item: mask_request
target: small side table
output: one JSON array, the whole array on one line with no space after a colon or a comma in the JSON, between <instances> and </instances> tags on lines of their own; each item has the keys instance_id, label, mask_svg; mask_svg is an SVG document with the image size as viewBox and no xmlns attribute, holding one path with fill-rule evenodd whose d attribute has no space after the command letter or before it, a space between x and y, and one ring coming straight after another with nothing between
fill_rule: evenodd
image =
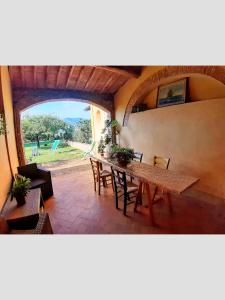
<instances>
[{"instance_id":1,"label":"small side table","mask_svg":"<svg viewBox=\"0 0 225 300\"><path fill-rule=\"evenodd\" d=\"M26 197L26 202L23 206L18 207L15 199L8 198L5 204L1 213L3 217L7 220L7 222L11 224L14 228L19 229L24 229L33 228L36 224L39 218L39 214L42 210L43 206L43 201L41 195L41 190L42 189L38 188L36 189L30 190Z\"/></svg>"}]
</instances>

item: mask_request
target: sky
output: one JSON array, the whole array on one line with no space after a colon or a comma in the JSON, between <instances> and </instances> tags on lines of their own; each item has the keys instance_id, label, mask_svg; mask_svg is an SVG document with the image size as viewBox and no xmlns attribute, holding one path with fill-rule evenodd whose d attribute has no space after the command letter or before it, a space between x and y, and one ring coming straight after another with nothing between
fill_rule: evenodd
<instances>
[{"instance_id":1,"label":"sky","mask_svg":"<svg viewBox=\"0 0 225 300\"><path fill-rule=\"evenodd\" d=\"M84 110L88 105L89 104L85 103L70 101L57 101L59 102L53 101L55 102L47 102L42 104L36 105L28 109L22 113L22 117L26 115L30 115L29 116L33 115L50 114L58 117L62 119L66 118L71 117L75 118L76 117L87 119L90 119L90 111L84 111Z\"/></svg>"}]
</instances>

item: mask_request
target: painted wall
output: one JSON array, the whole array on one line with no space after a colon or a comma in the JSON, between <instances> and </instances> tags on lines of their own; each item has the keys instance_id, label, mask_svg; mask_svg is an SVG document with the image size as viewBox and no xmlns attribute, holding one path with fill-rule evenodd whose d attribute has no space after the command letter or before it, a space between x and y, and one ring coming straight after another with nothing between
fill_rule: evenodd
<instances>
[{"instance_id":1,"label":"painted wall","mask_svg":"<svg viewBox=\"0 0 225 300\"><path fill-rule=\"evenodd\" d=\"M202 76L198 76L190 80L192 102L185 104L150 110L143 112L131 114L127 127L122 127L121 136L121 144L133 147L136 151L140 151L144 153L143 160L148 163L153 163L153 157L155 154L171 158L170 169L177 170L200 178L200 181L192 188L221 197L225 198L225 135L225 87L215 80L207 77L207 79ZM137 80L133 79L126 83L116 94L115 99L116 119L122 124L126 106L131 95L136 88L153 70L147 67L143 74ZM150 101L154 98L154 90L151 98L148 94ZM211 98L210 100L203 100Z\"/></svg>"},{"instance_id":2,"label":"painted wall","mask_svg":"<svg viewBox=\"0 0 225 300\"><path fill-rule=\"evenodd\" d=\"M101 109L95 106L91 105L91 119L92 131L92 135L93 141L95 141L97 142L96 147L97 150L97 145L100 140L101 136L102 129L104 128L106 119L109 117L109 116L110 115Z\"/></svg>"},{"instance_id":3,"label":"painted wall","mask_svg":"<svg viewBox=\"0 0 225 300\"><path fill-rule=\"evenodd\" d=\"M13 111L11 89L8 71L7 67L2 66L0 76L1 74L1 91L3 98L7 128L7 137L9 148L9 153L10 157L9 158L7 154L6 141L5 136L0 136L0 210L5 200L10 187L12 175L10 170L10 161L11 163L13 173L16 173L16 169L18 165L18 162L16 146L14 130Z\"/></svg>"},{"instance_id":4,"label":"painted wall","mask_svg":"<svg viewBox=\"0 0 225 300\"><path fill-rule=\"evenodd\" d=\"M189 78L189 91L188 100L191 101L197 101L209 99L221 98L225 98L225 86L220 82L212 78L206 76L200 75L194 75ZM150 93L143 99L143 103L147 104L148 108L154 108L156 107L157 97L157 88ZM168 80L168 84L169 83L174 81Z\"/></svg>"}]
</instances>

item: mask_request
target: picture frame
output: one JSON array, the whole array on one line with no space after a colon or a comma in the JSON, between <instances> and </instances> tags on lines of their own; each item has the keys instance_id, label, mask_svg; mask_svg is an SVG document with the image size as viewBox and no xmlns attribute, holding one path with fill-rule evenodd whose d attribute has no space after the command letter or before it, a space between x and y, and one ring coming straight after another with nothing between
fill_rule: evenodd
<instances>
[{"instance_id":1,"label":"picture frame","mask_svg":"<svg viewBox=\"0 0 225 300\"><path fill-rule=\"evenodd\" d=\"M188 78L184 78L174 82L160 86L158 87L157 102L157 108L162 107L168 106L172 105L183 104L186 102L187 94L187 86Z\"/></svg>"}]
</instances>

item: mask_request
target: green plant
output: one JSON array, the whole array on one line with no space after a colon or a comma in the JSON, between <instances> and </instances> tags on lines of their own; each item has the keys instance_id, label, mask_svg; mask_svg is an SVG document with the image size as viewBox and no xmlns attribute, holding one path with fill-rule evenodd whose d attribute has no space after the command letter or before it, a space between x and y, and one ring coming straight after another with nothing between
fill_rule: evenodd
<instances>
[{"instance_id":1,"label":"green plant","mask_svg":"<svg viewBox=\"0 0 225 300\"><path fill-rule=\"evenodd\" d=\"M0 113L0 135L2 135L6 134L6 124L5 117L3 113Z\"/></svg>"},{"instance_id":2,"label":"green plant","mask_svg":"<svg viewBox=\"0 0 225 300\"><path fill-rule=\"evenodd\" d=\"M103 153L106 146L105 146L102 136L98 145L98 153Z\"/></svg>"},{"instance_id":3,"label":"green plant","mask_svg":"<svg viewBox=\"0 0 225 300\"><path fill-rule=\"evenodd\" d=\"M125 165L129 163L134 156L134 150L131 148L125 147L121 147L117 145L113 145L113 147L111 147L113 155L114 156L115 156L120 164L124 164Z\"/></svg>"},{"instance_id":4,"label":"green plant","mask_svg":"<svg viewBox=\"0 0 225 300\"><path fill-rule=\"evenodd\" d=\"M31 181L30 179L22 176L20 176L16 178L13 184L12 191L12 195L15 197L19 196L24 197L26 196L29 190L30 185Z\"/></svg>"}]
</instances>

